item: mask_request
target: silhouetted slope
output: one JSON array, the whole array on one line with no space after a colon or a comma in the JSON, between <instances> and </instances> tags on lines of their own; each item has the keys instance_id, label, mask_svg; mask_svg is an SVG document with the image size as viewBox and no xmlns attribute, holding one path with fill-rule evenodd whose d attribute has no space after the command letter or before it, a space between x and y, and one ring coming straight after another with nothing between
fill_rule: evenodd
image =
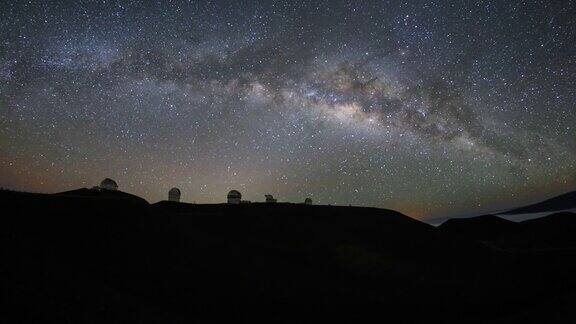
<instances>
[{"instance_id":1,"label":"silhouetted slope","mask_svg":"<svg viewBox=\"0 0 576 324\"><path fill-rule=\"evenodd\" d=\"M526 233L530 233L530 237L538 247L547 248L545 247L566 249L567 248L572 248L576 249L576 214L569 212L562 212L539 218L525 221L521 223L523 228Z\"/></svg>"},{"instance_id":2,"label":"silhouetted slope","mask_svg":"<svg viewBox=\"0 0 576 324\"><path fill-rule=\"evenodd\" d=\"M554 211L558 211L572 209L576 209L576 191L572 191L544 201L523 207L517 208L500 214L521 214L536 213Z\"/></svg>"},{"instance_id":3,"label":"silhouetted slope","mask_svg":"<svg viewBox=\"0 0 576 324\"><path fill-rule=\"evenodd\" d=\"M543 217L527 220L521 223L524 227L529 228L536 230L541 230L552 231L550 230L558 231L573 232L576 228L576 214L571 212L559 212L561 213L556 213Z\"/></svg>"},{"instance_id":4,"label":"silhouetted slope","mask_svg":"<svg viewBox=\"0 0 576 324\"><path fill-rule=\"evenodd\" d=\"M494 247L506 250L514 250L531 251L543 249L569 249L576 248L576 214L568 212L563 212L546 216L517 223L496 216L490 215L469 218L451 219L439 226L438 230L445 235L459 238L465 240L481 241Z\"/></svg>"},{"instance_id":5,"label":"silhouetted slope","mask_svg":"<svg viewBox=\"0 0 576 324\"><path fill-rule=\"evenodd\" d=\"M576 214L568 212L562 212L539 218L524 221L518 224L519 226L518 230L512 234L502 239L502 244L512 246L510 247L526 250L537 250L546 249L561 250L576 249Z\"/></svg>"},{"instance_id":6,"label":"silhouetted slope","mask_svg":"<svg viewBox=\"0 0 576 324\"><path fill-rule=\"evenodd\" d=\"M518 224L494 215L484 215L480 216L467 218L459 218L449 219L438 227L439 231L447 235L478 241L492 241L497 239L504 235L508 235L518 228Z\"/></svg>"},{"instance_id":7,"label":"silhouetted slope","mask_svg":"<svg viewBox=\"0 0 576 324\"><path fill-rule=\"evenodd\" d=\"M131 200L135 202L147 204L149 203L144 199L135 195L131 194L118 190L102 190L94 189L82 188L80 189L73 190L52 194L57 196L80 197L88 198L105 199L116 199Z\"/></svg>"},{"instance_id":8,"label":"silhouetted slope","mask_svg":"<svg viewBox=\"0 0 576 324\"><path fill-rule=\"evenodd\" d=\"M0 219L0 232L2 257L0 282L8 301L0 311L0 316L24 322L103 322L188 322L219 323L224 321L290 323L323 322L354 323L371 321L420 322L484 322L528 310L572 289L574 267L562 260L539 256L529 258L498 253L469 241L446 236L432 227L393 211L383 209L290 204L200 205L165 202L150 205L130 198L124 199L77 194L40 195L0 192L0 203L5 212Z\"/></svg>"}]
</instances>

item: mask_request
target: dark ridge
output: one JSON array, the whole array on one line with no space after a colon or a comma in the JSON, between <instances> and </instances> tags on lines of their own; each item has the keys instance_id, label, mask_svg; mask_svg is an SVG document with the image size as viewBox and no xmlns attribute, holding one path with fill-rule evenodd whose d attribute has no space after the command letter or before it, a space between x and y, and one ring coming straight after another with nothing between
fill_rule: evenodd
<instances>
[{"instance_id":1,"label":"dark ridge","mask_svg":"<svg viewBox=\"0 0 576 324\"><path fill-rule=\"evenodd\" d=\"M438 230L444 234L476 241L491 241L497 239L502 236L511 233L518 227L517 223L510 221L494 215L484 215L480 216L467 218L456 218L450 219L438 226Z\"/></svg>"},{"instance_id":2,"label":"dark ridge","mask_svg":"<svg viewBox=\"0 0 576 324\"><path fill-rule=\"evenodd\" d=\"M515 223L511 221L495 215L482 215L480 216L471 217L463 218L451 218L439 226L439 228L445 227L444 228L457 225L464 224L468 225L475 224L481 226L489 224L498 226L504 224L510 225Z\"/></svg>"},{"instance_id":3,"label":"dark ridge","mask_svg":"<svg viewBox=\"0 0 576 324\"><path fill-rule=\"evenodd\" d=\"M121 191L117 190L103 190L95 189L82 188L73 190L52 194L56 196L81 197L86 198L109 199L123 199L136 201L147 204L149 203L146 200L138 196Z\"/></svg>"},{"instance_id":4,"label":"dark ridge","mask_svg":"<svg viewBox=\"0 0 576 324\"><path fill-rule=\"evenodd\" d=\"M541 212L558 211L572 209L576 209L576 191L572 191L558 196L553 198L548 199L541 202L507 211L499 214L507 214L511 215L516 214L539 213Z\"/></svg>"},{"instance_id":5,"label":"dark ridge","mask_svg":"<svg viewBox=\"0 0 576 324\"><path fill-rule=\"evenodd\" d=\"M150 205L123 193L98 192L82 189L53 195L0 192L0 205L3 209L0 226L2 260L0 281L5 302L0 312L0 317L10 322L97 323L122 322L132 323L243 322L316 323L320 322L351 323L394 320L401 322L483 323L512 318L536 317L551 312L558 314L556 300L562 297L562 305L570 305L576 284L574 254L566 258L545 252L516 254L502 252L451 235L392 210L370 208L279 203L223 204L201 205L165 201ZM557 315L567 323L569 315Z\"/></svg>"},{"instance_id":6,"label":"dark ridge","mask_svg":"<svg viewBox=\"0 0 576 324\"><path fill-rule=\"evenodd\" d=\"M559 250L576 249L576 214L569 212L561 212L539 218L524 221L520 223L521 231L509 239L522 249L542 250L540 249L555 249Z\"/></svg>"},{"instance_id":7,"label":"dark ridge","mask_svg":"<svg viewBox=\"0 0 576 324\"><path fill-rule=\"evenodd\" d=\"M554 228L562 226L566 226L569 228L572 226L576 225L576 214L572 212L562 212L558 213L551 214L547 216L523 221L520 223L524 226L526 226L542 228L550 226L550 227Z\"/></svg>"}]
</instances>

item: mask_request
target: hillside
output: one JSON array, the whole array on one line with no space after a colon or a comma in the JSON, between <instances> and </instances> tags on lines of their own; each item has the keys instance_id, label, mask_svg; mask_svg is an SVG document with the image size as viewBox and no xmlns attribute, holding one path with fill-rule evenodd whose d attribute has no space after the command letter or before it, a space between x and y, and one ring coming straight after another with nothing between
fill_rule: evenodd
<instances>
[{"instance_id":1,"label":"hillside","mask_svg":"<svg viewBox=\"0 0 576 324\"><path fill-rule=\"evenodd\" d=\"M562 212L539 218L524 221L520 223L516 231L506 236L501 237L501 245L524 250L548 250L565 251L576 250L576 213Z\"/></svg>"},{"instance_id":2,"label":"hillside","mask_svg":"<svg viewBox=\"0 0 576 324\"><path fill-rule=\"evenodd\" d=\"M512 215L517 214L522 214L537 213L559 211L572 209L576 209L576 191L572 191L540 202L508 211L501 213L502 214Z\"/></svg>"},{"instance_id":3,"label":"hillside","mask_svg":"<svg viewBox=\"0 0 576 324\"><path fill-rule=\"evenodd\" d=\"M0 314L4 318L13 318L23 322L151 322L268 322L293 323L320 322L355 323L377 319L401 322L487 322L529 312L549 311L548 302L570 293L576 285L572 275L575 266L555 256L517 256L499 252L475 243L445 234L433 227L391 210L370 208L259 203L235 205L220 204L204 205L162 202L151 205L129 195L117 194L115 199L90 191L49 195L0 192L0 202L6 212L0 220L3 262L1 283L9 302Z\"/></svg>"},{"instance_id":4,"label":"hillside","mask_svg":"<svg viewBox=\"0 0 576 324\"><path fill-rule=\"evenodd\" d=\"M499 238L504 235L512 233L518 226L518 224L494 215L484 215L480 216L467 218L456 218L450 219L440 225L438 228L443 234L479 241L491 241Z\"/></svg>"}]
</instances>

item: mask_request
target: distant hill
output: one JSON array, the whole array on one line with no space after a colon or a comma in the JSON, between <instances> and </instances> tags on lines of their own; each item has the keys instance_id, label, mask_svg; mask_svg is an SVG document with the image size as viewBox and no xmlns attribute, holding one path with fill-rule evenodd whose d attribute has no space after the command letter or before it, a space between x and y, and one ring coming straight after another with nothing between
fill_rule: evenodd
<instances>
[{"instance_id":1,"label":"distant hill","mask_svg":"<svg viewBox=\"0 0 576 324\"><path fill-rule=\"evenodd\" d=\"M505 250L532 251L539 251L545 249L576 249L576 214L569 212L561 212L538 218L527 220L517 223L493 215L489 215L467 218L449 219L437 228L443 234L462 239L489 243L489 246Z\"/></svg>"},{"instance_id":2,"label":"distant hill","mask_svg":"<svg viewBox=\"0 0 576 324\"><path fill-rule=\"evenodd\" d=\"M518 230L512 234L502 239L504 244L508 244L512 247L527 250L555 249L557 250L576 249L576 214L569 212L561 212L542 217L521 222Z\"/></svg>"},{"instance_id":3,"label":"distant hill","mask_svg":"<svg viewBox=\"0 0 576 324\"><path fill-rule=\"evenodd\" d=\"M552 230L558 233L562 232L564 230L569 231L576 230L576 213L568 212L559 212L561 213L556 213L543 217L524 221L521 223L523 227L528 228L535 230Z\"/></svg>"},{"instance_id":4,"label":"distant hill","mask_svg":"<svg viewBox=\"0 0 576 324\"><path fill-rule=\"evenodd\" d=\"M163 201L152 205L128 193L80 189L57 194L31 194L0 191L1 277L4 301L0 308L0 317L8 322L99 323L121 322L130 323L244 322L257 323L355 323L372 321L465 323L488 323L521 315L527 318L556 314L563 322L573 322L569 312L559 314L554 303L561 297L562 305L573 305L576 288L576 255L569 250L560 256L543 252L501 252L463 237L446 233L446 228L458 228L461 219L442 230L387 209L278 203L224 204L191 204ZM475 224L487 232L509 225L492 216L465 221L468 228ZM558 221L572 220L562 216Z\"/></svg>"},{"instance_id":5,"label":"distant hill","mask_svg":"<svg viewBox=\"0 0 576 324\"><path fill-rule=\"evenodd\" d=\"M518 208L508 211L499 214L506 214L511 215L516 214L520 214L539 213L544 212L559 211L571 209L576 209L576 191L572 191L544 201L523 207Z\"/></svg>"},{"instance_id":6,"label":"distant hill","mask_svg":"<svg viewBox=\"0 0 576 324\"><path fill-rule=\"evenodd\" d=\"M94 189L82 188L80 189L73 190L52 194L57 196L80 197L102 199L120 199L131 200L137 202L148 204L148 202L144 199L135 195L131 194L118 190L102 190Z\"/></svg>"},{"instance_id":7,"label":"distant hill","mask_svg":"<svg viewBox=\"0 0 576 324\"><path fill-rule=\"evenodd\" d=\"M500 217L493 215L485 215L481 216L466 218L456 218L450 219L443 223L438 228L438 230L445 234L472 240L483 241L489 241L497 239L502 236L512 232L518 228L518 224Z\"/></svg>"}]
</instances>

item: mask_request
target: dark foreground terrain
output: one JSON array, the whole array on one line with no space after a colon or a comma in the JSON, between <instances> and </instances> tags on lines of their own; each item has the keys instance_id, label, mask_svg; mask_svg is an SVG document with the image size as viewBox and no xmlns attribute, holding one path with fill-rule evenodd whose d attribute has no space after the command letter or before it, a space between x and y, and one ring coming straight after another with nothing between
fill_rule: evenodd
<instances>
[{"instance_id":1,"label":"dark foreground terrain","mask_svg":"<svg viewBox=\"0 0 576 324\"><path fill-rule=\"evenodd\" d=\"M200 205L164 202L152 204L130 194L83 189L54 195L0 192L0 234L1 244L0 285L2 292L1 323L343 323L575 323L576 317L576 215L568 213L553 215L529 222L513 223L489 216L467 220L452 220L437 229L393 211L383 209L285 204Z\"/></svg>"}]
</instances>

